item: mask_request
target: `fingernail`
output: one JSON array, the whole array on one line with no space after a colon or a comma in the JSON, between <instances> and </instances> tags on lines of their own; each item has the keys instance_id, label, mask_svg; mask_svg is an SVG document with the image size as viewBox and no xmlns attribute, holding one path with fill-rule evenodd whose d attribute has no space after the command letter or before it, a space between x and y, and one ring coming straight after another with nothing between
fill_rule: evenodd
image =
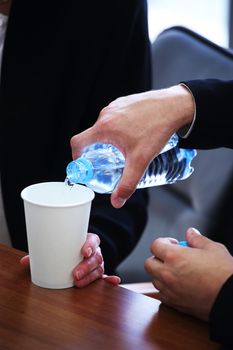
<instances>
[{"instance_id":1,"label":"fingernail","mask_svg":"<svg viewBox=\"0 0 233 350\"><path fill-rule=\"evenodd\" d=\"M92 254L92 249L89 247L87 250L87 255L89 258Z\"/></svg>"},{"instance_id":2,"label":"fingernail","mask_svg":"<svg viewBox=\"0 0 233 350\"><path fill-rule=\"evenodd\" d=\"M189 233L192 234L199 234L199 235L202 233L198 232L200 231L195 228L191 227L190 229L189 227Z\"/></svg>"}]
</instances>

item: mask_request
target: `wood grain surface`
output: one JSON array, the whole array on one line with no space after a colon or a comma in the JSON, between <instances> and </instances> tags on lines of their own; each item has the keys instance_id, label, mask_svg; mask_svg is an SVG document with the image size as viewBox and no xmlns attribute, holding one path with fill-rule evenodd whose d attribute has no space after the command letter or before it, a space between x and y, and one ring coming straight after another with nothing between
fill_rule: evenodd
<instances>
[{"instance_id":1,"label":"wood grain surface","mask_svg":"<svg viewBox=\"0 0 233 350\"><path fill-rule=\"evenodd\" d=\"M218 345L210 341L208 337L208 330L206 324L191 317L186 316L160 304L158 300L139 294L118 286L114 286L102 280L98 280L87 287L82 289L72 288L60 290L45 289L36 286L31 283L29 270L19 263L20 258L25 253L0 245L0 350L47 350L71 349L90 350L94 349L125 350L132 350L136 349L145 350L169 349L174 350L196 350L221 349Z\"/></svg>"}]
</instances>

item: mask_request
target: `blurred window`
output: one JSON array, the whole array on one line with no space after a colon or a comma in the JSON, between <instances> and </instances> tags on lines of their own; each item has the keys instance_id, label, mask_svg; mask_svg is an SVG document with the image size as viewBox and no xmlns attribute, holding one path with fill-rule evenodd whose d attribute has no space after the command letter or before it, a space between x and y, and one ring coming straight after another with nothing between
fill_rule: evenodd
<instances>
[{"instance_id":1,"label":"blurred window","mask_svg":"<svg viewBox=\"0 0 233 350\"><path fill-rule=\"evenodd\" d=\"M221 46L225 47L229 46L229 0L148 0L148 19L150 40L153 41L162 30L175 25L182 25L198 33Z\"/></svg>"}]
</instances>

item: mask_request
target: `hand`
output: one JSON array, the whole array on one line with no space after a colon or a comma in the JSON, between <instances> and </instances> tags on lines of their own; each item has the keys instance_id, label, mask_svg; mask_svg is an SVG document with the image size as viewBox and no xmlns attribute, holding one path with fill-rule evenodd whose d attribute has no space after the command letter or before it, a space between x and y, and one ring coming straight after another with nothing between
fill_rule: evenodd
<instances>
[{"instance_id":1,"label":"hand","mask_svg":"<svg viewBox=\"0 0 233 350\"><path fill-rule=\"evenodd\" d=\"M100 247L99 248L100 241L99 237L95 234L89 233L87 235L87 239L82 248L81 253L83 255L83 259L75 268L73 272L74 280L75 285L80 288L80 287L84 287L96 280L101 278L111 283L116 285L120 283L120 278L117 276L108 276L104 274L104 263L103 258ZM29 266L29 255L23 257L20 261L24 266Z\"/></svg>"},{"instance_id":2,"label":"hand","mask_svg":"<svg viewBox=\"0 0 233 350\"><path fill-rule=\"evenodd\" d=\"M119 98L114 101L102 110L97 121L93 126L82 133L75 136L71 139L72 155L75 160L80 155L84 147L95 142L109 143L115 145L123 154L126 160L125 168L121 180L111 196L111 202L114 207L118 208L122 207L127 199L132 195L146 168L149 164L160 152L174 132L191 121L193 116L194 107L192 98L189 92L182 86L176 86L167 89L137 94Z\"/></svg>"},{"instance_id":3,"label":"hand","mask_svg":"<svg viewBox=\"0 0 233 350\"><path fill-rule=\"evenodd\" d=\"M154 286L159 290L159 297L162 302L176 309L185 313L190 314L206 321L209 319L209 314L218 293L225 282L233 273L233 258L222 244L214 242L203 236L197 230L189 228L186 233L186 239L190 247L183 247L176 244L168 238L160 238L155 240L152 244L151 249L153 256L145 261L145 267L152 277Z\"/></svg>"}]
</instances>

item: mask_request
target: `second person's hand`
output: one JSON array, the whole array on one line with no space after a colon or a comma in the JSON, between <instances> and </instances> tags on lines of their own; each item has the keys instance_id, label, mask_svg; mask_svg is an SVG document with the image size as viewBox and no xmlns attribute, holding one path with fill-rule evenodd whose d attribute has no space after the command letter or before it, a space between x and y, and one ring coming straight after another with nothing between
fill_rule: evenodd
<instances>
[{"instance_id":1,"label":"second person's hand","mask_svg":"<svg viewBox=\"0 0 233 350\"><path fill-rule=\"evenodd\" d=\"M195 229L189 228L186 233L186 237L189 247L184 247L177 244L169 238L159 238L154 241L151 246L151 251L153 256L145 261L145 267L147 271L152 277L152 281L155 287L159 292L158 297L164 303L180 311L197 317L208 322L210 311L218 293L225 282L233 273L233 258L223 245L215 242L202 235Z\"/></svg>"}]
</instances>

